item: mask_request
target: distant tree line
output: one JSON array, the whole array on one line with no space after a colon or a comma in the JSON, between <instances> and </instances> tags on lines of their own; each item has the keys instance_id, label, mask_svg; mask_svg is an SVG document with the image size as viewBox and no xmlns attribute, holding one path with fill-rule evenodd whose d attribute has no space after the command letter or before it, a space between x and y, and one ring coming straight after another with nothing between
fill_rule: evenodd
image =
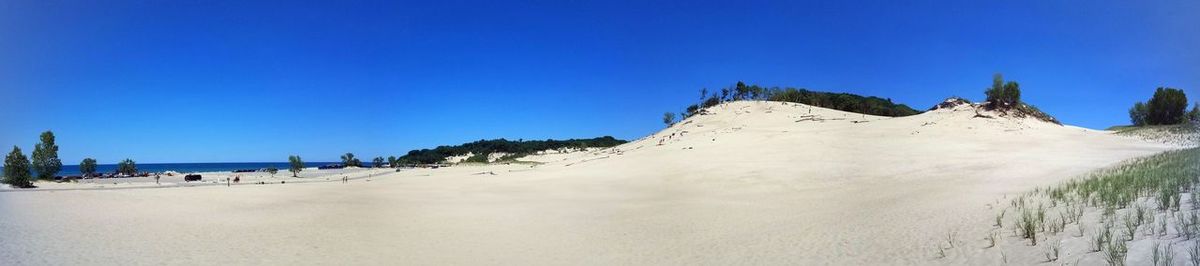
<instances>
[{"instance_id":1,"label":"distant tree line","mask_svg":"<svg viewBox=\"0 0 1200 266\"><path fill-rule=\"evenodd\" d=\"M1187 97L1182 90L1168 87L1158 87L1149 102L1137 102L1129 111L1131 122L1134 126L1157 125L1168 125L1179 124L1191 120L1195 121L1200 119L1200 102L1195 105L1191 111L1187 111L1188 103Z\"/></svg>"},{"instance_id":2,"label":"distant tree line","mask_svg":"<svg viewBox=\"0 0 1200 266\"><path fill-rule=\"evenodd\" d=\"M523 156L546 150L555 150L565 148L602 148L611 147L623 144L627 141L617 139L610 136L589 139L547 140L520 140L514 141L503 139L481 140L454 146L439 146L433 149L413 150L395 160L400 164L429 164L442 162L447 157L463 155L469 153L474 156L465 160L471 162L487 162L488 155L494 153L507 153L512 158Z\"/></svg>"},{"instance_id":3,"label":"distant tree line","mask_svg":"<svg viewBox=\"0 0 1200 266\"><path fill-rule=\"evenodd\" d=\"M868 96L863 96L847 93L840 93L813 91L806 89L772 87L768 88L755 85L747 85L743 82L739 81L732 87L710 93L706 88L700 91L700 99L698 103L687 106L680 116L682 118L687 118L700 113L705 109L725 102L745 100L763 100L798 103L825 108L872 115L896 117L914 115L921 112L903 104L896 104L890 99ZM674 115L664 114L663 122L668 125L674 123Z\"/></svg>"}]
</instances>

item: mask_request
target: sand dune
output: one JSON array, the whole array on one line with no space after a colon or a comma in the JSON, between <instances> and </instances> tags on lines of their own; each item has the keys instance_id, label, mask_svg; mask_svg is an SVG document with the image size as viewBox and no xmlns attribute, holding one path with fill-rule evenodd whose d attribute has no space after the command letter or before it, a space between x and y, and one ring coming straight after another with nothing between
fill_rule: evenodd
<instances>
[{"instance_id":1,"label":"sand dune","mask_svg":"<svg viewBox=\"0 0 1200 266\"><path fill-rule=\"evenodd\" d=\"M1007 196L1058 182L1122 160L1175 148L1171 145L1147 142L1102 131L1052 124L1032 119L981 118L971 106L958 106L909 117L887 118L779 102L731 102L708 109L710 114L692 117L653 135L611 149L556 155L540 165L489 165L403 171L356 182L98 191L0 192L0 230L8 232L0 242L0 260L26 264L446 264L914 264L963 263L978 254L966 254L956 259L933 259L933 246L951 232L965 238L982 237L994 212L988 208Z\"/></svg>"}]
</instances>

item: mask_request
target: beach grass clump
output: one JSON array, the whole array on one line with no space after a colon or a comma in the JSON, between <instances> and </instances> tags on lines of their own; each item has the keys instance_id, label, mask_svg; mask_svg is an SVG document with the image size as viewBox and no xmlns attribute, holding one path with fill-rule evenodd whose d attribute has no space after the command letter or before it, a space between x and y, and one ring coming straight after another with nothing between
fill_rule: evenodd
<instances>
[{"instance_id":1,"label":"beach grass clump","mask_svg":"<svg viewBox=\"0 0 1200 266\"><path fill-rule=\"evenodd\" d=\"M1128 248L1126 242L1117 240L1119 241L1109 241L1105 246L1103 250L1104 257L1106 261L1109 265L1124 265L1126 256L1128 252Z\"/></svg>"},{"instance_id":2,"label":"beach grass clump","mask_svg":"<svg viewBox=\"0 0 1200 266\"><path fill-rule=\"evenodd\" d=\"M1017 221L1016 229L1020 237L1031 240L1031 245L1037 246L1037 235L1040 225L1039 219L1037 213L1028 209L1023 209Z\"/></svg>"}]
</instances>

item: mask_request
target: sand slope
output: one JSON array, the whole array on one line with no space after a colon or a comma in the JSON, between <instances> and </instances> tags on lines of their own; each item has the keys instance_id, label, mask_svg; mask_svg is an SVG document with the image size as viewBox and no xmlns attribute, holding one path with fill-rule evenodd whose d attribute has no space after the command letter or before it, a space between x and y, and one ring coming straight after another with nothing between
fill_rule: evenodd
<instances>
[{"instance_id":1,"label":"sand slope","mask_svg":"<svg viewBox=\"0 0 1200 266\"><path fill-rule=\"evenodd\" d=\"M772 102L732 102L708 109L712 114L693 117L654 135L611 149L559 156L542 165L493 165L411 170L353 182L98 191L0 192L0 260L28 264L219 264L642 264L963 264L972 254L933 259L934 246L950 232L965 239L982 238L993 213L988 207L1007 195L1055 183L1098 167L1173 148L1100 131L1050 124L1031 119L979 118L969 105L903 118L873 117L801 105Z\"/></svg>"}]
</instances>

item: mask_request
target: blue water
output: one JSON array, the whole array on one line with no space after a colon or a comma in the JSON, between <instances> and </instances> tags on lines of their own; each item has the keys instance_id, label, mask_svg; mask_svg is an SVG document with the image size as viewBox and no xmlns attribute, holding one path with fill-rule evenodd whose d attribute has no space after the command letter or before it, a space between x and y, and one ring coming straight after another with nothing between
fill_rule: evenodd
<instances>
[{"instance_id":1,"label":"blue water","mask_svg":"<svg viewBox=\"0 0 1200 266\"><path fill-rule=\"evenodd\" d=\"M212 172L229 171L245 169L257 169L266 168L272 166L278 168L280 172L286 172L290 164L286 162L251 162L247 163L158 163L136 164L137 168L139 172L158 172L173 171L181 173L202 172ZM58 175L63 176L80 175L79 169L78 165L64 165ZM101 164L97 166L97 173L113 173L116 169L116 164ZM314 167L335 163L333 162L305 162L306 167ZM0 166L0 174L4 168Z\"/></svg>"}]
</instances>

